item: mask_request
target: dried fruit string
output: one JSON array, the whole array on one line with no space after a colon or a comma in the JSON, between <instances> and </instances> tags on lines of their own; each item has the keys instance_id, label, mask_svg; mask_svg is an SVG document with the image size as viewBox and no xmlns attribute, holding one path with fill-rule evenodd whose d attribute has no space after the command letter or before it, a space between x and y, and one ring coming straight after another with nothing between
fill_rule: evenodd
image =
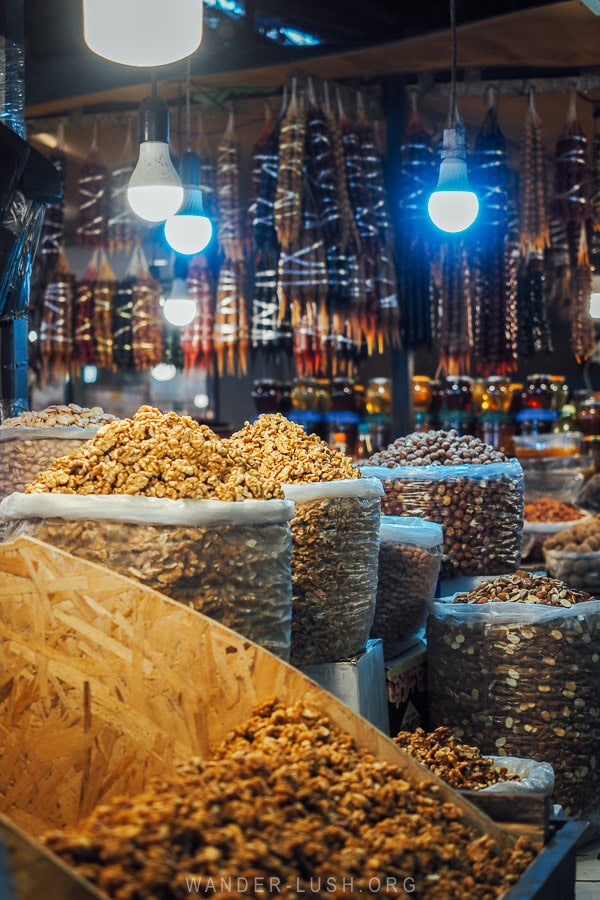
<instances>
[{"instance_id":1,"label":"dried fruit string","mask_svg":"<svg viewBox=\"0 0 600 900\"><path fill-rule=\"evenodd\" d=\"M204 370L213 375L214 365L213 342L213 314L214 296L212 278L205 256L199 254L191 262L188 269L187 282L190 295L196 302L197 311L193 322L181 330L181 342L184 360L184 370L187 374L197 367Z\"/></svg>"},{"instance_id":2,"label":"dried fruit string","mask_svg":"<svg viewBox=\"0 0 600 900\"><path fill-rule=\"evenodd\" d=\"M249 200L246 221L246 244L249 255L256 247L256 237L259 201L261 206L260 216L265 215L262 208L264 201L264 196L261 191L263 184L263 174L265 165L272 162L272 153L274 125L270 106L265 102L265 116L263 126L259 136L252 150L250 175Z\"/></svg>"},{"instance_id":3,"label":"dried fruit string","mask_svg":"<svg viewBox=\"0 0 600 900\"><path fill-rule=\"evenodd\" d=\"M414 90L411 94L411 113L401 148L400 195L398 205L399 220L397 242L398 289L404 341L407 348L430 347L432 342L432 318L431 298L432 292L430 251L427 239L426 209L427 199L432 190L435 177L434 154L431 136L425 129L418 112L418 95Z\"/></svg>"},{"instance_id":4,"label":"dried fruit string","mask_svg":"<svg viewBox=\"0 0 600 900\"><path fill-rule=\"evenodd\" d=\"M206 213L214 222L218 222L218 203L216 173L216 162L210 146L205 134L204 129L202 114L198 113L198 138L196 144L196 149L201 161L201 185L203 197L203 201Z\"/></svg>"},{"instance_id":5,"label":"dried fruit string","mask_svg":"<svg viewBox=\"0 0 600 900\"><path fill-rule=\"evenodd\" d=\"M98 250L96 250L82 277L77 283L74 302L74 359L80 365L95 365L97 361L94 340L94 328L93 324L94 312L93 308L94 288L98 272Z\"/></svg>"},{"instance_id":6,"label":"dried fruit string","mask_svg":"<svg viewBox=\"0 0 600 900\"><path fill-rule=\"evenodd\" d=\"M593 265L596 269L600 268L600 132L598 129L598 122L600 118L600 106L594 110L595 128L592 149L591 172L591 195L590 200L593 226L592 235L591 256Z\"/></svg>"},{"instance_id":7,"label":"dried fruit string","mask_svg":"<svg viewBox=\"0 0 600 900\"><path fill-rule=\"evenodd\" d=\"M281 123L279 135L279 154L277 183L274 204L274 222L277 236L283 250L288 251L298 239L302 225L302 184L306 126L305 110L297 94L297 83L295 77L292 81L292 91L289 105ZM282 293L279 314L280 322L285 316L284 295Z\"/></svg>"},{"instance_id":8,"label":"dried fruit string","mask_svg":"<svg viewBox=\"0 0 600 900\"><path fill-rule=\"evenodd\" d=\"M137 264L133 285L132 336L132 348L134 365L137 370L148 370L159 364L164 358L165 352L162 313L160 307L160 285L151 275L146 257L142 249L138 245Z\"/></svg>"},{"instance_id":9,"label":"dried fruit string","mask_svg":"<svg viewBox=\"0 0 600 900\"><path fill-rule=\"evenodd\" d=\"M48 205L46 209L39 247L39 253L44 269L49 272L54 269L64 245L64 197L67 169L67 161L64 144L64 127L62 123L58 128L55 146L50 156L50 160L58 171L60 177L63 193L61 199Z\"/></svg>"},{"instance_id":10,"label":"dried fruit string","mask_svg":"<svg viewBox=\"0 0 600 900\"><path fill-rule=\"evenodd\" d=\"M457 375L469 371L472 341L470 287L470 271L465 247L461 239L449 240L441 249L437 343L439 356L439 370L448 375Z\"/></svg>"},{"instance_id":11,"label":"dried fruit string","mask_svg":"<svg viewBox=\"0 0 600 900\"><path fill-rule=\"evenodd\" d=\"M580 225L590 219L591 213L590 202L590 187L587 160L587 139L577 115L576 94L573 90L570 97L566 123L557 141L555 157L555 190L553 204L553 217L560 221L566 227L569 250L570 263L573 268L577 265L580 252Z\"/></svg>"},{"instance_id":12,"label":"dried fruit string","mask_svg":"<svg viewBox=\"0 0 600 900\"><path fill-rule=\"evenodd\" d=\"M108 369L113 369L113 358L112 354L113 340L112 324L114 299L117 288L117 279L109 263L104 249L100 249L98 260L98 268L97 279L93 287L94 326L93 331L97 366Z\"/></svg>"},{"instance_id":13,"label":"dried fruit string","mask_svg":"<svg viewBox=\"0 0 600 900\"><path fill-rule=\"evenodd\" d=\"M592 272L590 264L586 228L583 222L580 227L580 242L577 263L572 276L571 333L571 348L579 364L585 362L593 352L595 344L595 332L594 323L589 310L590 296L592 289Z\"/></svg>"},{"instance_id":14,"label":"dried fruit string","mask_svg":"<svg viewBox=\"0 0 600 900\"><path fill-rule=\"evenodd\" d=\"M109 253L122 251L130 254L134 241L139 237L140 227L140 221L133 212L129 204L127 196L127 189L130 178L135 166L132 136L132 120L130 117L128 124L121 160L110 176L109 185L107 236Z\"/></svg>"},{"instance_id":15,"label":"dried fruit string","mask_svg":"<svg viewBox=\"0 0 600 900\"><path fill-rule=\"evenodd\" d=\"M42 364L42 385L62 379L69 375L72 363L72 339L73 293L74 277L63 251L61 251L45 292L40 334L40 344Z\"/></svg>"},{"instance_id":16,"label":"dried fruit string","mask_svg":"<svg viewBox=\"0 0 600 900\"><path fill-rule=\"evenodd\" d=\"M220 269L217 287L217 293L213 332L213 344L217 360L217 367L219 375L225 374L236 375L236 351L238 350L239 328L244 321L244 313L240 311L241 304L245 304L246 300L245 289L245 270L242 261L225 260ZM245 365L243 346L238 361L238 369L243 369Z\"/></svg>"},{"instance_id":17,"label":"dried fruit string","mask_svg":"<svg viewBox=\"0 0 600 900\"><path fill-rule=\"evenodd\" d=\"M226 129L218 146L216 178L217 182L218 216L218 239L219 247L227 260L237 261L242 259L240 183L239 144L236 137L234 115L230 112Z\"/></svg>"},{"instance_id":18,"label":"dried fruit string","mask_svg":"<svg viewBox=\"0 0 600 900\"><path fill-rule=\"evenodd\" d=\"M139 259L139 247L135 245L125 276L119 283L114 297L113 316L113 363L119 369L127 371L134 369L133 348L133 286L135 282Z\"/></svg>"},{"instance_id":19,"label":"dried fruit string","mask_svg":"<svg viewBox=\"0 0 600 900\"><path fill-rule=\"evenodd\" d=\"M79 245L92 249L105 246L107 230L107 186L108 176L106 168L99 158L97 135L97 121L94 122L92 143L87 158L82 166L78 182L78 213L76 231L77 241Z\"/></svg>"}]
</instances>

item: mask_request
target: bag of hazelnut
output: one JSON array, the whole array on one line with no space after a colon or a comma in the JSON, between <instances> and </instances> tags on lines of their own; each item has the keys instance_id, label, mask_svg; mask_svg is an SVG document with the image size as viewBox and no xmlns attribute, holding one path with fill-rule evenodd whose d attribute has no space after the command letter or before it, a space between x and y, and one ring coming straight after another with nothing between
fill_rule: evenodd
<instances>
[{"instance_id":1,"label":"bag of hazelnut","mask_svg":"<svg viewBox=\"0 0 600 900\"><path fill-rule=\"evenodd\" d=\"M385 659L391 659L400 653L407 640L417 633L425 624L428 602L433 601L442 558L443 531L441 525L418 518L383 516L381 520L377 596L374 620L370 637L382 639Z\"/></svg>"}]
</instances>

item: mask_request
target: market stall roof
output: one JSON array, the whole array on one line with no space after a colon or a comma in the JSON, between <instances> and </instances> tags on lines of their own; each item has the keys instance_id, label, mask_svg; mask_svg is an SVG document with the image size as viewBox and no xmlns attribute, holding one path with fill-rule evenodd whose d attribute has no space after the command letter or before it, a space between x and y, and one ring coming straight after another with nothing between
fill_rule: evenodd
<instances>
[{"instance_id":1,"label":"market stall roof","mask_svg":"<svg viewBox=\"0 0 600 900\"><path fill-rule=\"evenodd\" d=\"M292 66L329 78L363 78L445 69L449 66L448 0L432 0L427 5L399 0L320 0L205 0L208 18L202 45L192 62L197 88L280 85ZM524 10L522 0L463 0L458 6L461 66L522 69L575 69L598 66L600 20L576 0L557 2L528 2ZM147 72L110 63L95 56L85 47L82 36L80 0L30 0L26 5L26 47L29 115L40 115L105 103L137 103L147 89ZM160 73L163 96L176 96L181 67L167 67ZM275 38L284 28L298 40L316 38L320 42L299 46ZM268 32L268 22L276 23Z\"/></svg>"}]
</instances>

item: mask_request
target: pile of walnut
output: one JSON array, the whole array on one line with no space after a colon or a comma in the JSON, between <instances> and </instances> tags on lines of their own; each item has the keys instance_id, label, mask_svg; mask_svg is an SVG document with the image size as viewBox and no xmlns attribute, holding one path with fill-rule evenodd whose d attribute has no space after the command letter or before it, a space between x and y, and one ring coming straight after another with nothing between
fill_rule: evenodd
<instances>
[{"instance_id":1,"label":"pile of walnut","mask_svg":"<svg viewBox=\"0 0 600 900\"><path fill-rule=\"evenodd\" d=\"M535 523L553 523L570 522L583 518L584 514L572 504L547 498L542 498L535 501L525 504L524 510L525 516L525 521Z\"/></svg>"},{"instance_id":2,"label":"pile of walnut","mask_svg":"<svg viewBox=\"0 0 600 900\"><path fill-rule=\"evenodd\" d=\"M315 434L308 436L302 427L292 422L280 414L263 414L252 424L247 423L227 441L231 447L250 458L261 475L284 484L299 484L358 478L361 474L353 466L350 458L331 448Z\"/></svg>"},{"instance_id":3,"label":"pile of walnut","mask_svg":"<svg viewBox=\"0 0 600 900\"><path fill-rule=\"evenodd\" d=\"M449 727L439 727L429 733L418 727L414 732L399 732L393 741L454 788L466 790L480 790L496 783L517 780L518 776L508 772L506 768L495 764L492 758L483 756L478 748L461 743L452 733Z\"/></svg>"},{"instance_id":4,"label":"pile of walnut","mask_svg":"<svg viewBox=\"0 0 600 900\"><path fill-rule=\"evenodd\" d=\"M568 608L575 604L587 601L592 599L590 595L584 592L577 592L569 590L562 581L544 576L536 575L523 571L519 571L512 575L502 576L483 583L467 593L459 593L455 595L453 603L470 603L481 604L491 602L517 602L531 604L540 604Z\"/></svg>"},{"instance_id":5,"label":"pile of walnut","mask_svg":"<svg viewBox=\"0 0 600 900\"><path fill-rule=\"evenodd\" d=\"M92 440L69 455L57 460L24 489L29 493L125 494L174 499L188 498L239 501L250 498L259 499L283 498L283 493L279 484L267 475L261 476L232 445L222 441L206 425L200 425L189 417L172 413L164 414L150 406L142 406L133 418L114 422L101 428Z\"/></svg>"},{"instance_id":6,"label":"pile of walnut","mask_svg":"<svg viewBox=\"0 0 600 900\"><path fill-rule=\"evenodd\" d=\"M512 848L502 849L463 820L459 809L441 798L437 785L407 783L399 766L376 760L316 709L301 703L288 709L272 700L255 709L253 716L217 748L211 761L192 760L169 779L155 780L137 797L115 799L97 809L76 828L44 835L43 843L112 898L162 897L188 898L193 877L201 895L239 897L238 877L248 894L279 893L290 900L308 893L323 897L332 894L392 896L403 893L407 878L418 896L440 900L501 897L531 862L534 852L523 837Z\"/></svg>"}]
</instances>

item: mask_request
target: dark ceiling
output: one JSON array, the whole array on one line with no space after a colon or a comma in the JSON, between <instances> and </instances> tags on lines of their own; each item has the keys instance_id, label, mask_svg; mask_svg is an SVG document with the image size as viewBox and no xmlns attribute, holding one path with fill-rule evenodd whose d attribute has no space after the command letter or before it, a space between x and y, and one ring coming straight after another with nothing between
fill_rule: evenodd
<instances>
[{"instance_id":1,"label":"dark ceiling","mask_svg":"<svg viewBox=\"0 0 600 900\"><path fill-rule=\"evenodd\" d=\"M193 73L209 74L280 64L299 66L309 57L355 49L448 28L449 16L449 0L432 0L420 3L415 0L244 0L226 0L230 5L245 8L245 15L232 16L218 8L222 0L209 0L206 10L207 18L202 44L193 61ZM81 0L25 0L25 29L27 100L29 106L112 89L145 81L148 74L99 59L86 48L82 35ZM459 24L484 19L529 7L549 5L545 0L457 0L457 20ZM317 46L298 47L280 45L263 34L269 24L292 27L315 36L321 41ZM170 78L169 67L159 73L161 78Z\"/></svg>"}]
</instances>

